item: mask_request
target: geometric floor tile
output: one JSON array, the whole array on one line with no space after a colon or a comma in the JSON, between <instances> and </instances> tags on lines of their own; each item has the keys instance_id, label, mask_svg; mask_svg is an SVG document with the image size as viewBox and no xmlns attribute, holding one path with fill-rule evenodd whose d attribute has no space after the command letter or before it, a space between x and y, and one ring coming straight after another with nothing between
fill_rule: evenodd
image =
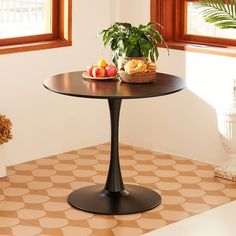
<instances>
[{"instance_id":1,"label":"geometric floor tile","mask_svg":"<svg viewBox=\"0 0 236 236\"><path fill-rule=\"evenodd\" d=\"M204 163L171 155L163 154L128 145L120 144L119 148L121 168L124 182L144 186L152 189L162 195L162 203L158 207L143 213L127 215L100 215L84 212L73 208L67 202L67 197L69 193L78 188L95 184L105 183L109 161L110 144L104 144L70 152L48 157L9 167L7 171L8 176L0 180L0 235L28 236L32 235L71 236L76 235L89 236L93 235L98 236L138 236L172 223L227 203L236 200L236 183L214 177L214 166Z\"/></svg>"}]
</instances>

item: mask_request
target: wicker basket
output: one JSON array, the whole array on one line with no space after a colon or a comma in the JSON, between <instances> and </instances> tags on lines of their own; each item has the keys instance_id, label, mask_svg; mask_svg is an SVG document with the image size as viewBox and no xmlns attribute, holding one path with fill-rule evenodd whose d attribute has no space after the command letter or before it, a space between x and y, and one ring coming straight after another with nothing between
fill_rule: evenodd
<instances>
[{"instance_id":1,"label":"wicker basket","mask_svg":"<svg viewBox=\"0 0 236 236\"><path fill-rule=\"evenodd\" d=\"M122 81L128 83L149 83L153 82L157 79L156 72L137 73L130 74L124 71L119 71L118 73Z\"/></svg>"}]
</instances>

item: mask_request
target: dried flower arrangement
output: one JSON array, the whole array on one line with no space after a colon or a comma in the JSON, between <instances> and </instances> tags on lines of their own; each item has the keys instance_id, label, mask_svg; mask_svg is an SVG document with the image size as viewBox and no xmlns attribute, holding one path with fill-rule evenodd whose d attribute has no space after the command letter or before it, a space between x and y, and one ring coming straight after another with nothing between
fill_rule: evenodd
<instances>
[{"instance_id":1,"label":"dried flower arrangement","mask_svg":"<svg viewBox=\"0 0 236 236\"><path fill-rule=\"evenodd\" d=\"M12 134L11 132L12 124L9 118L8 118L4 115L0 114L0 144L2 144L8 142L11 138L12 140Z\"/></svg>"}]
</instances>

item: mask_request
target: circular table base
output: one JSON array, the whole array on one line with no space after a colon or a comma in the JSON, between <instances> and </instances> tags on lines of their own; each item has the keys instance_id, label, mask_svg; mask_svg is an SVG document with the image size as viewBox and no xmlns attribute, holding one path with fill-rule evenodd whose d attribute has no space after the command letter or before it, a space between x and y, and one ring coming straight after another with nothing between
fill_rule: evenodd
<instances>
[{"instance_id":1,"label":"circular table base","mask_svg":"<svg viewBox=\"0 0 236 236\"><path fill-rule=\"evenodd\" d=\"M100 185L95 185L89 186L73 191L68 197L68 201L72 206L81 210L93 213L104 214L112 214L116 215L131 214L142 212L149 210L157 206L161 203L161 198L159 194L152 190L141 186L131 185L125 185L125 190L121 192L109 192L104 190L104 186Z\"/></svg>"}]
</instances>

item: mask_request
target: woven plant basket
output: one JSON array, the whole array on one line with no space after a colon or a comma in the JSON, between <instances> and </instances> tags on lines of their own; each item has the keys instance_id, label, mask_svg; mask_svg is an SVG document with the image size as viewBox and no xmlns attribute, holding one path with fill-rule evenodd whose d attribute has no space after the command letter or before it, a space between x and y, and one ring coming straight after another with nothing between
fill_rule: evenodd
<instances>
[{"instance_id":1,"label":"woven plant basket","mask_svg":"<svg viewBox=\"0 0 236 236\"><path fill-rule=\"evenodd\" d=\"M119 71L118 73L122 81L128 83L149 83L154 82L157 78L157 73L155 72L138 73L136 73L130 74L124 71Z\"/></svg>"}]
</instances>

